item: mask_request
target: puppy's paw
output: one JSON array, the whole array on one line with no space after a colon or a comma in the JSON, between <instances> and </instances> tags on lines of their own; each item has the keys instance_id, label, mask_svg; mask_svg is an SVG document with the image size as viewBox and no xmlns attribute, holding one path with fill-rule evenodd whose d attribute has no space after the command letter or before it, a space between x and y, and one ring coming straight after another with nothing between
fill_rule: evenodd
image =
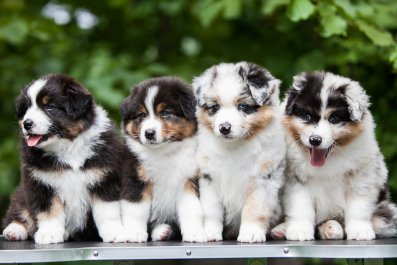
<instances>
[{"instance_id":1,"label":"puppy's paw","mask_svg":"<svg viewBox=\"0 0 397 265\"><path fill-rule=\"evenodd\" d=\"M241 225L237 241L244 243L261 243L266 241L266 231L259 226L254 224L243 224L245 223L241 224Z\"/></svg>"},{"instance_id":2,"label":"puppy's paw","mask_svg":"<svg viewBox=\"0 0 397 265\"><path fill-rule=\"evenodd\" d=\"M222 233L223 227L222 225L208 224L206 224L205 229L206 238L208 242L222 241L223 239Z\"/></svg>"},{"instance_id":3,"label":"puppy's paw","mask_svg":"<svg viewBox=\"0 0 397 265\"><path fill-rule=\"evenodd\" d=\"M148 234L146 230L147 229L135 228L128 228L130 229L126 229L124 235L125 235L124 242L138 243L142 243L147 242L148 238Z\"/></svg>"},{"instance_id":4,"label":"puppy's paw","mask_svg":"<svg viewBox=\"0 0 397 265\"><path fill-rule=\"evenodd\" d=\"M371 222L359 221L352 221L348 223L347 224L345 229L346 231L347 239L350 240L371 240L375 239L376 236L372 226Z\"/></svg>"},{"instance_id":5,"label":"puppy's paw","mask_svg":"<svg viewBox=\"0 0 397 265\"><path fill-rule=\"evenodd\" d=\"M25 240L28 238L28 234L25 228L22 224L16 223L12 222L14 223L11 223L4 229L3 234L6 240L12 241L16 241Z\"/></svg>"},{"instance_id":6,"label":"puppy's paw","mask_svg":"<svg viewBox=\"0 0 397 265\"><path fill-rule=\"evenodd\" d=\"M186 242L194 242L198 243L203 242L207 242L207 240L205 232L201 229L195 229L197 230L184 231L182 238L183 241Z\"/></svg>"},{"instance_id":7,"label":"puppy's paw","mask_svg":"<svg viewBox=\"0 0 397 265\"><path fill-rule=\"evenodd\" d=\"M39 228L37 232L34 235L34 239L35 243L40 244L53 244L65 242L64 241L65 234L65 230L62 226L62 228L52 228L50 229L44 226L44 227Z\"/></svg>"},{"instance_id":8,"label":"puppy's paw","mask_svg":"<svg viewBox=\"0 0 397 265\"><path fill-rule=\"evenodd\" d=\"M112 225L108 224L109 225L103 226L100 228L98 232L104 243L111 243L126 242L126 235L124 230L122 226L117 224Z\"/></svg>"},{"instance_id":9,"label":"puppy's paw","mask_svg":"<svg viewBox=\"0 0 397 265\"><path fill-rule=\"evenodd\" d=\"M301 222L292 221L287 224L286 233L286 239L288 240L303 241L314 240L314 229L313 225L309 222Z\"/></svg>"},{"instance_id":10,"label":"puppy's paw","mask_svg":"<svg viewBox=\"0 0 397 265\"><path fill-rule=\"evenodd\" d=\"M151 240L154 241L163 241L167 240L171 237L172 233L172 229L170 225L166 224L160 224L156 226L155 227L151 233Z\"/></svg>"},{"instance_id":11,"label":"puppy's paw","mask_svg":"<svg viewBox=\"0 0 397 265\"><path fill-rule=\"evenodd\" d=\"M276 239L281 240L286 238L286 223L282 223L278 225L271 230L270 235L273 239Z\"/></svg>"},{"instance_id":12,"label":"puppy's paw","mask_svg":"<svg viewBox=\"0 0 397 265\"><path fill-rule=\"evenodd\" d=\"M321 239L343 239L344 236L344 232L342 227L339 222L338 222L334 220L329 220L325 222L318 226L318 232Z\"/></svg>"}]
</instances>

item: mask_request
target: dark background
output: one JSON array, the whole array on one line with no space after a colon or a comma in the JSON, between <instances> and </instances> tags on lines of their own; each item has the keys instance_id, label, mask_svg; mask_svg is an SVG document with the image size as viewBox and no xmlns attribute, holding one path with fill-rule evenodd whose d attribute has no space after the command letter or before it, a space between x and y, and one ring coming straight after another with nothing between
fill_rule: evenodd
<instances>
[{"instance_id":1,"label":"dark background","mask_svg":"<svg viewBox=\"0 0 397 265\"><path fill-rule=\"evenodd\" d=\"M389 181L394 200L397 200L397 105L397 47L396 42L397 20L397 1L377 0L358 1L348 0L250 0L176 0L170 1L128 0L61 0L57 1L37 0L0 0L0 217L4 215L11 194L19 180L18 127L14 113L14 99L24 85L46 73L63 72L74 77L90 90L98 102L104 106L119 125L119 104L129 92L131 86L149 77L164 75L177 75L189 82L209 66L222 62L251 61L265 66L277 77L283 80L283 91L289 86L293 75L299 72L323 69L347 76L360 82L371 97L373 114L378 125L376 131L382 151L386 158L390 176Z\"/></svg>"}]
</instances>

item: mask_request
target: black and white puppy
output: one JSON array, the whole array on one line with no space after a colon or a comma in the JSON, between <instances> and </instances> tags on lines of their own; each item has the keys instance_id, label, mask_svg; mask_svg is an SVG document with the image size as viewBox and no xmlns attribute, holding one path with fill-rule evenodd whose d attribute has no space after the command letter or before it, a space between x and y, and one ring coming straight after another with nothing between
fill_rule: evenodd
<instances>
[{"instance_id":1,"label":"black and white puppy","mask_svg":"<svg viewBox=\"0 0 397 265\"><path fill-rule=\"evenodd\" d=\"M282 114L279 104L279 89L280 81L272 76L267 70L255 64L244 62L237 63L223 63L209 68L200 76L194 79L193 85L199 105L197 109L199 146L198 153L198 161L201 174L200 183L200 197L204 214L204 224L208 241L216 241L224 239L236 239L241 242L265 242L268 228L278 221L281 210L279 199L279 190L283 183L285 148L284 133L281 120Z\"/></svg>"},{"instance_id":2,"label":"black and white puppy","mask_svg":"<svg viewBox=\"0 0 397 265\"><path fill-rule=\"evenodd\" d=\"M145 81L134 87L131 94L122 104L123 130L128 153L125 157L122 190L122 221L128 232L128 241L135 242L143 242L148 239L147 228L148 223L150 235L152 241L176 239L182 235L182 240L190 242L205 242L205 235L202 222L202 214L198 191L198 170L196 160L197 140L196 136L197 126L195 114L195 101L192 89L188 84L176 78L170 77L161 77Z\"/></svg>"},{"instance_id":3,"label":"black and white puppy","mask_svg":"<svg viewBox=\"0 0 397 265\"><path fill-rule=\"evenodd\" d=\"M59 243L69 238L84 239L94 239L100 236L105 242L122 241L122 229L119 199L120 191L121 144L116 136L113 126L105 111L99 106L95 104L89 92L73 79L61 74L52 74L41 78L25 86L16 100L17 117L21 128L21 141L20 146L22 165L21 164L22 177L21 182L11 199L11 204L5 217L3 234L7 240L25 240L31 236L39 244Z\"/></svg>"},{"instance_id":4,"label":"black and white puppy","mask_svg":"<svg viewBox=\"0 0 397 265\"><path fill-rule=\"evenodd\" d=\"M389 237L396 234L397 208L390 200L387 188L387 170L375 136L375 124L369 108L369 98L359 83L348 78L325 72L301 73L296 76L284 102L285 108L284 124L288 132L287 169L287 178L283 196L286 219L286 223L274 229L274 233L283 236L284 231L287 240L312 240L315 236L315 226L317 226L319 237L323 239L340 239L346 237L353 240L371 240L377 237Z\"/></svg>"}]
</instances>

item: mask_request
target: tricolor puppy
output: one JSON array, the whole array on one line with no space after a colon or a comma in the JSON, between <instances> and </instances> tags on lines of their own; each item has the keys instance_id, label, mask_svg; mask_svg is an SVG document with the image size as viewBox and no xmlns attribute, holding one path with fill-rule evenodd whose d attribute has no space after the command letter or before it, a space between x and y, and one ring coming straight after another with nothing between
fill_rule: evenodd
<instances>
[{"instance_id":1,"label":"tricolor puppy","mask_svg":"<svg viewBox=\"0 0 397 265\"><path fill-rule=\"evenodd\" d=\"M106 112L99 106L95 104L91 95L78 83L70 77L60 74L52 74L41 78L24 87L16 101L17 116L21 130L21 164L22 177L21 182L11 199L11 204L5 217L3 234L7 240L25 240L30 236L39 244L59 243L69 238L80 239L94 239L100 236L105 242L122 241L122 229L119 199L120 188L121 146Z\"/></svg>"},{"instance_id":2,"label":"tricolor puppy","mask_svg":"<svg viewBox=\"0 0 397 265\"><path fill-rule=\"evenodd\" d=\"M148 238L147 228L149 224L150 239L154 241L176 239L182 235L182 240L190 242L205 242L205 235L202 222L202 213L198 193L198 170L196 160L197 139L195 135L197 130L197 124L195 114L195 100L191 87L181 80L171 77L162 77L148 80L141 83L133 88L131 94L122 104L123 132L128 151L124 159L122 193L122 219L128 235L128 241L135 242L145 242Z\"/></svg>"},{"instance_id":3,"label":"tricolor puppy","mask_svg":"<svg viewBox=\"0 0 397 265\"><path fill-rule=\"evenodd\" d=\"M389 237L396 234L397 209L390 201L387 186L387 170L374 133L375 125L369 109L369 98L359 83L348 78L325 72L314 72L295 75L293 84L286 95L284 123L288 131L287 178L283 196L286 218L285 235L288 240L313 240L315 235L314 228L317 224L319 237L325 239L339 239L345 237L355 240L369 240L379 237Z\"/></svg>"},{"instance_id":4,"label":"tricolor puppy","mask_svg":"<svg viewBox=\"0 0 397 265\"><path fill-rule=\"evenodd\" d=\"M279 190L283 182L285 147L284 133L281 121L282 117L279 104L279 89L280 81L272 76L267 70L255 64L244 62L238 63L223 63L209 68L200 76L194 79L193 85L198 102L197 114L199 125L198 134L199 140L198 161L201 174L200 183L200 199L203 207L205 228L208 241L216 241L224 239L236 239L241 242L265 242L268 228L276 222L282 209L279 205Z\"/></svg>"}]
</instances>

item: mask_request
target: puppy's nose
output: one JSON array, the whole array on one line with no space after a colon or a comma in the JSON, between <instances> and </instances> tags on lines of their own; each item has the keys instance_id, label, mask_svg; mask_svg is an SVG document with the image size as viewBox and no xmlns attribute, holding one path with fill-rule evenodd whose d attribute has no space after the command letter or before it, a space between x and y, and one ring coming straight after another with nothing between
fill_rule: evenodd
<instances>
[{"instance_id":1,"label":"puppy's nose","mask_svg":"<svg viewBox=\"0 0 397 265\"><path fill-rule=\"evenodd\" d=\"M322 142L322 138L320 136L316 135L311 135L309 138L309 143L313 146L319 146L321 143Z\"/></svg>"},{"instance_id":2,"label":"puppy's nose","mask_svg":"<svg viewBox=\"0 0 397 265\"><path fill-rule=\"evenodd\" d=\"M145 136L147 140L151 140L155 139L156 131L153 129L149 129L145 130Z\"/></svg>"},{"instance_id":3,"label":"puppy's nose","mask_svg":"<svg viewBox=\"0 0 397 265\"><path fill-rule=\"evenodd\" d=\"M25 130L29 130L31 129L33 125L33 121L30 119L26 119L23 123L23 125L25 129Z\"/></svg>"},{"instance_id":4,"label":"puppy's nose","mask_svg":"<svg viewBox=\"0 0 397 265\"><path fill-rule=\"evenodd\" d=\"M220 124L219 129L219 130L222 134L226 136L227 135L231 132L231 124L227 122Z\"/></svg>"}]
</instances>

